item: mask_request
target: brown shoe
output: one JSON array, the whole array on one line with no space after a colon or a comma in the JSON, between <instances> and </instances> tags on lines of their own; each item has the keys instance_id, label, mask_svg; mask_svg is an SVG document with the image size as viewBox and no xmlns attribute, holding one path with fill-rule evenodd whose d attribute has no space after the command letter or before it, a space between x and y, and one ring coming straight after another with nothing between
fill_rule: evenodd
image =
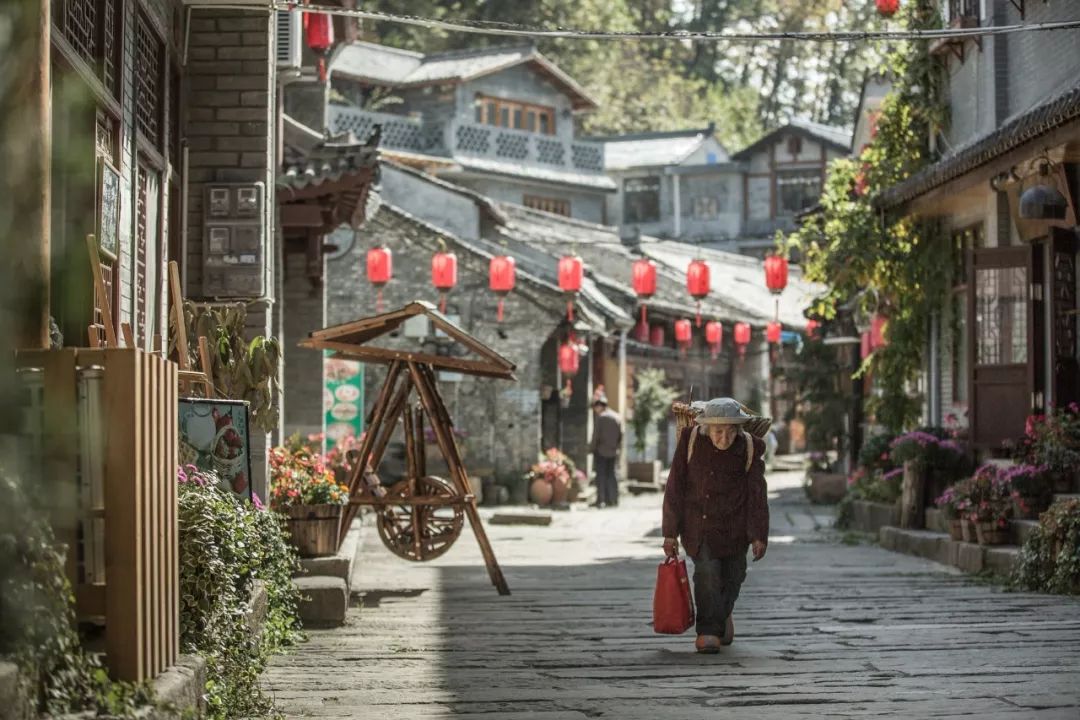
<instances>
[{"instance_id":1,"label":"brown shoe","mask_svg":"<svg viewBox=\"0 0 1080 720\"><path fill-rule=\"evenodd\" d=\"M730 614L727 618L724 633L720 639L720 643L725 646L729 646L733 643L735 630L732 616Z\"/></svg>"},{"instance_id":2,"label":"brown shoe","mask_svg":"<svg viewBox=\"0 0 1080 720\"><path fill-rule=\"evenodd\" d=\"M718 636L712 635L698 635L695 644L696 649L698 653L709 654L713 654L718 653L721 641Z\"/></svg>"}]
</instances>

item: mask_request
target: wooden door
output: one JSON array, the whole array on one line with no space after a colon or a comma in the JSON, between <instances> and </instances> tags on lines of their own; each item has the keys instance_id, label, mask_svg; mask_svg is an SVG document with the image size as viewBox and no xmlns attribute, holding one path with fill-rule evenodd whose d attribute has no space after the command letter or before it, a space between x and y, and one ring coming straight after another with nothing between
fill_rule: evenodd
<instances>
[{"instance_id":1,"label":"wooden door","mask_svg":"<svg viewBox=\"0 0 1080 720\"><path fill-rule=\"evenodd\" d=\"M973 444L982 448L1000 448L1003 442L1017 439L1023 434L1025 421L1032 408L1035 359L1032 352L1034 335L1031 295L1032 280L1031 249L1027 247L973 249L969 273L968 303L972 326L970 335L971 381L970 425Z\"/></svg>"},{"instance_id":2,"label":"wooden door","mask_svg":"<svg viewBox=\"0 0 1080 720\"><path fill-rule=\"evenodd\" d=\"M1062 407L1074 402L1080 402L1080 364L1077 357L1078 347L1077 324L1077 249L1080 244L1072 231L1052 227L1049 246L1046 298L1050 305L1049 341L1047 345L1050 354L1049 375L1047 381L1050 398L1054 406Z\"/></svg>"}]
</instances>

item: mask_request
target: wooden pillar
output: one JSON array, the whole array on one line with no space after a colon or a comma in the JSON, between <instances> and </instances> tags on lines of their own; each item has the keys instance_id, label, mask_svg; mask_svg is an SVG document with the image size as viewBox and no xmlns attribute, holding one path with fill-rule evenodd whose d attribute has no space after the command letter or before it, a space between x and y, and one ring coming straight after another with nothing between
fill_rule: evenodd
<instances>
[{"instance_id":1,"label":"wooden pillar","mask_svg":"<svg viewBox=\"0 0 1080 720\"><path fill-rule=\"evenodd\" d=\"M13 81L9 91L0 96L0 106L21 109L17 112L7 112L0 122L0 157L4 170L0 191L0 217L8 216L11 225L0 226L0 242L10 251L6 265L11 276L3 291L7 311L12 313L13 339L18 347L47 349L49 345L51 129L50 0L19 0L3 3L0 21L10 27L10 37L8 78Z\"/></svg>"}]
</instances>

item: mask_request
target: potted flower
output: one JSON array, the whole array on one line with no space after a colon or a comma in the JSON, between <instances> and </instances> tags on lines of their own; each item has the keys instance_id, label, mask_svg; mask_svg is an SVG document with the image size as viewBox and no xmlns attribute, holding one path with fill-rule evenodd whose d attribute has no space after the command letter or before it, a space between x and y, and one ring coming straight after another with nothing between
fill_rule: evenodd
<instances>
[{"instance_id":1,"label":"potted flower","mask_svg":"<svg viewBox=\"0 0 1080 720\"><path fill-rule=\"evenodd\" d=\"M1013 509L1010 484L997 465L985 464L977 470L971 481L971 506L968 514L975 527L977 541L981 545L997 545L1007 543L1009 538L1009 523Z\"/></svg>"},{"instance_id":2,"label":"potted flower","mask_svg":"<svg viewBox=\"0 0 1080 720\"><path fill-rule=\"evenodd\" d=\"M342 509L349 501L349 487L339 483L320 455L304 447L292 450L279 446L271 449L269 455L271 488L270 493L270 508L283 514L292 543L302 557L315 557L331 555L337 552Z\"/></svg>"},{"instance_id":3,"label":"potted flower","mask_svg":"<svg viewBox=\"0 0 1080 720\"><path fill-rule=\"evenodd\" d=\"M1020 440L1016 449L1016 459L1027 464L1045 466L1054 492L1067 493L1074 491L1080 460L1080 406L1071 402L1066 408L1052 408L1044 415L1033 415L1028 417L1025 426L1025 434Z\"/></svg>"},{"instance_id":4,"label":"potted flower","mask_svg":"<svg viewBox=\"0 0 1080 720\"><path fill-rule=\"evenodd\" d=\"M1039 525L1029 534L1021 551L1017 577L1018 584L1025 589L1043 592L1080 595L1080 499L1067 499L1054 502L1048 510L1041 514Z\"/></svg>"},{"instance_id":5,"label":"potted flower","mask_svg":"<svg viewBox=\"0 0 1080 720\"><path fill-rule=\"evenodd\" d=\"M579 483L583 474L579 475L572 461L563 453L555 448L549 448L524 476L529 485L529 496L531 501L538 505L545 506L550 504L561 505L567 503L575 478Z\"/></svg>"},{"instance_id":6,"label":"potted flower","mask_svg":"<svg viewBox=\"0 0 1080 720\"><path fill-rule=\"evenodd\" d=\"M1004 474L1010 486L1015 518L1037 520L1040 513L1048 508L1053 498L1053 481L1045 466L1037 466L1026 464L1021 464L1005 469Z\"/></svg>"},{"instance_id":7,"label":"potted flower","mask_svg":"<svg viewBox=\"0 0 1080 720\"><path fill-rule=\"evenodd\" d=\"M936 499L935 505L945 516L949 522L949 534L952 540L960 541L964 539L963 530L962 509L970 508L970 478L960 481L949 487Z\"/></svg>"}]
</instances>

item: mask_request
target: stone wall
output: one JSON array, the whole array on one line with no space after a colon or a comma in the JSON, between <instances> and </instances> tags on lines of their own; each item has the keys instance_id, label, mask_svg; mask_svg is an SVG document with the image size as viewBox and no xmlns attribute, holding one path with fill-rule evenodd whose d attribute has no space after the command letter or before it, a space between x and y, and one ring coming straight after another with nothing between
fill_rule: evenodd
<instances>
[{"instance_id":1,"label":"stone wall","mask_svg":"<svg viewBox=\"0 0 1080 720\"><path fill-rule=\"evenodd\" d=\"M468 435L462 443L468 467L477 475L490 473L501 479L516 479L535 460L540 447L541 346L558 325L564 306L518 280L518 291L506 297L505 322L496 323L496 298L488 289L487 258L472 255L448 241L458 258L458 285L447 297L447 315L457 316L463 329L517 364L517 382L463 376L459 381L440 380L439 387L456 427ZM365 277L365 254L376 240L390 248L394 256L394 278L384 289L384 309L394 309L417 299L438 302L430 280L430 256L437 250L438 232L384 206L365 225L357 242L340 258L327 261L327 325L345 322L375 313L375 292ZM366 374L367 412L373 404L386 373L383 366L369 365ZM321 396L321 386L307 376L289 384L289 399L308 394ZM381 338L378 345L419 349L419 340L398 335ZM429 350L435 338L428 336Z\"/></svg>"}]
</instances>

